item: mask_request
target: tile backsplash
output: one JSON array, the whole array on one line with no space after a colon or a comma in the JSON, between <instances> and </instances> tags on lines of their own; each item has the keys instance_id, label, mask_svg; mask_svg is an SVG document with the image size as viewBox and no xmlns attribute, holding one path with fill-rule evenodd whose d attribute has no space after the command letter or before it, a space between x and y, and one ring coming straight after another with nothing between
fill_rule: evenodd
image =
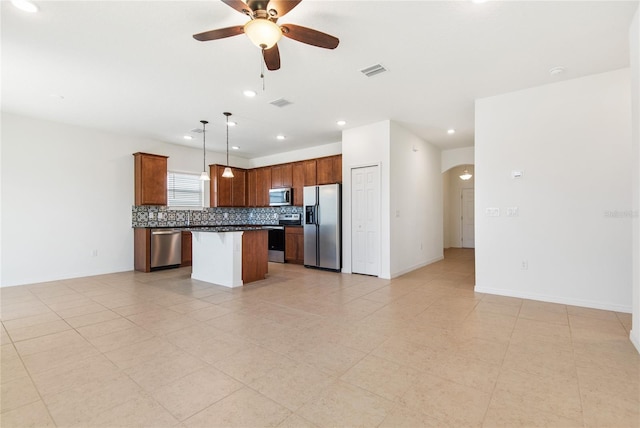
<instances>
[{"instance_id":1,"label":"tile backsplash","mask_svg":"<svg viewBox=\"0 0 640 428\"><path fill-rule=\"evenodd\" d=\"M132 227L175 227L198 226L239 225L273 225L278 224L278 214L302 213L304 208L295 206L252 208L223 208L205 208L197 210L189 210L171 209L165 206L132 206Z\"/></svg>"}]
</instances>

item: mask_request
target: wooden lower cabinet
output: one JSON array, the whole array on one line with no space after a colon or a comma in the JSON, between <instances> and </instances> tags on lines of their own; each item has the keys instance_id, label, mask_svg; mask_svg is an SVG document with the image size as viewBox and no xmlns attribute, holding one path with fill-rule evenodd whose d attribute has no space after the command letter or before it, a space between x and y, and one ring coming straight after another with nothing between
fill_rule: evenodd
<instances>
[{"instance_id":1,"label":"wooden lower cabinet","mask_svg":"<svg viewBox=\"0 0 640 428\"><path fill-rule=\"evenodd\" d=\"M253 230L251 231L245 231L242 236L242 280L244 284L259 280L265 279L268 272L268 230Z\"/></svg>"},{"instance_id":2,"label":"wooden lower cabinet","mask_svg":"<svg viewBox=\"0 0 640 428\"><path fill-rule=\"evenodd\" d=\"M188 266L192 266L192 235L190 231L183 231L181 237L181 267Z\"/></svg>"},{"instance_id":3,"label":"wooden lower cabinet","mask_svg":"<svg viewBox=\"0 0 640 428\"><path fill-rule=\"evenodd\" d=\"M285 226L285 263L304 264L304 230L302 226Z\"/></svg>"},{"instance_id":4,"label":"wooden lower cabinet","mask_svg":"<svg viewBox=\"0 0 640 428\"><path fill-rule=\"evenodd\" d=\"M150 264L151 252L150 248L151 240L151 231L147 228L134 228L134 270L142 272L150 272Z\"/></svg>"}]
</instances>

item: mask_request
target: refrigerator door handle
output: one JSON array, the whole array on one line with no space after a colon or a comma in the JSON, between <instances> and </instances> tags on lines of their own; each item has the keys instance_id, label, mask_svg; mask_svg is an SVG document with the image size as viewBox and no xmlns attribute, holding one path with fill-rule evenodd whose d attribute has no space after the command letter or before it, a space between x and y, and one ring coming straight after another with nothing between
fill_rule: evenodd
<instances>
[{"instance_id":1,"label":"refrigerator door handle","mask_svg":"<svg viewBox=\"0 0 640 428\"><path fill-rule=\"evenodd\" d=\"M320 224L320 207L321 206L317 205L315 207L315 224L318 225Z\"/></svg>"}]
</instances>

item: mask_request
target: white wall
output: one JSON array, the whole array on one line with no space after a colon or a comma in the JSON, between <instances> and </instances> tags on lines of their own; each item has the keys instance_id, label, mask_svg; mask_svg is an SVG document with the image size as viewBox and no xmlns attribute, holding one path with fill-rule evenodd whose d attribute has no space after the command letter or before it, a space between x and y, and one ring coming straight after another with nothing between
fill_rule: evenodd
<instances>
[{"instance_id":1,"label":"white wall","mask_svg":"<svg viewBox=\"0 0 640 428\"><path fill-rule=\"evenodd\" d=\"M391 277L393 278L439 260L443 259L443 204L441 164L441 154L438 148L422 140L392 120L390 138L391 161L390 178L390 209Z\"/></svg>"},{"instance_id":2,"label":"white wall","mask_svg":"<svg viewBox=\"0 0 640 428\"><path fill-rule=\"evenodd\" d=\"M342 150L342 146L341 142L336 142L299 150L291 151L252 159L248 160L249 164L248 168L253 168L291 162L328 156L341 154Z\"/></svg>"},{"instance_id":3,"label":"white wall","mask_svg":"<svg viewBox=\"0 0 640 428\"><path fill-rule=\"evenodd\" d=\"M10 114L2 113L1 203L2 207L1 266L0 284L4 286L15 285L129 270L133 270L133 230L131 226L131 207L133 203L133 153L138 151L168 155L168 169L198 172L202 171L202 151L170 144L118 135ZM207 163L224 162L224 154L207 152ZM97 249L97 257L91 254Z\"/></svg>"},{"instance_id":4,"label":"white wall","mask_svg":"<svg viewBox=\"0 0 640 428\"><path fill-rule=\"evenodd\" d=\"M344 130L342 134L342 174L343 178L342 193L342 221L343 238L342 242L343 260L343 272L351 273L351 168L379 165L380 171L380 252L380 278L391 278L390 251L389 185L390 181L390 121L386 120L361 127Z\"/></svg>"},{"instance_id":5,"label":"white wall","mask_svg":"<svg viewBox=\"0 0 640 428\"><path fill-rule=\"evenodd\" d=\"M381 278L392 278L442 258L442 242L443 238L442 223L442 177L440 169L440 150L412 134L394 122L387 120L369 125L343 131L342 145L343 169L343 272L351 272L351 169L356 167L380 165L380 227L381 237L380 248Z\"/></svg>"},{"instance_id":6,"label":"white wall","mask_svg":"<svg viewBox=\"0 0 640 428\"><path fill-rule=\"evenodd\" d=\"M459 165L452 168L442 174L443 181L444 217L444 248L462 248L462 243L461 224L462 208L461 199L462 189L474 189L475 185L475 170L473 165ZM473 176L468 180L461 180L460 176L466 168Z\"/></svg>"},{"instance_id":7,"label":"white wall","mask_svg":"<svg viewBox=\"0 0 640 428\"><path fill-rule=\"evenodd\" d=\"M476 161L476 291L506 295L627 312L631 312L631 220L629 214L631 207L631 124L630 69L624 69L483 99L476 101L475 153ZM501 217L487 217L485 210L491 207L501 208ZM505 217L506 207L519 207L519 217ZM510 171L524 169L524 177L518 180L510 178ZM528 270L520 268L523 261L528 261Z\"/></svg>"},{"instance_id":8,"label":"white wall","mask_svg":"<svg viewBox=\"0 0 640 428\"><path fill-rule=\"evenodd\" d=\"M444 172L450 169L455 166L475 163L475 147L466 147L463 148L444 150L441 153L441 171Z\"/></svg>"},{"instance_id":9,"label":"white wall","mask_svg":"<svg viewBox=\"0 0 640 428\"><path fill-rule=\"evenodd\" d=\"M450 195L451 191L450 189L451 187L450 183L451 179L451 171L449 170L442 173L443 191L443 248L446 249L451 247L451 199Z\"/></svg>"},{"instance_id":10,"label":"white wall","mask_svg":"<svg viewBox=\"0 0 640 428\"><path fill-rule=\"evenodd\" d=\"M632 78L632 139L633 153L632 164L633 176L632 183L633 195L632 199L633 221L633 232L632 236L633 244L632 260L633 272L633 308L632 329L630 337L636 348L640 353L640 223L638 215L640 211L640 8L636 13L630 28L630 54Z\"/></svg>"}]
</instances>

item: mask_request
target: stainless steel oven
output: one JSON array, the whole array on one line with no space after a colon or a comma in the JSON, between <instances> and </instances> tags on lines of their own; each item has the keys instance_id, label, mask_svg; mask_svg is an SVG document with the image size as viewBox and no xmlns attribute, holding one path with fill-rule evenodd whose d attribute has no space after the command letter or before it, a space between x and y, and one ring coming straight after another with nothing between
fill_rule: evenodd
<instances>
[{"instance_id":1,"label":"stainless steel oven","mask_svg":"<svg viewBox=\"0 0 640 428\"><path fill-rule=\"evenodd\" d=\"M263 228L268 230L268 261L273 262L284 263L285 259L285 233L284 226L277 226L263 226Z\"/></svg>"},{"instance_id":2,"label":"stainless steel oven","mask_svg":"<svg viewBox=\"0 0 640 428\"><path fill-rule=\"evenodd\" d=\"M278 225L271 225L263 226L263 229L268 229L268 260L272 262L285 263L285 225L301 225L301 215L297 213L295 214L280 214L278 217Z\"/></svg>"}]
</instances>

